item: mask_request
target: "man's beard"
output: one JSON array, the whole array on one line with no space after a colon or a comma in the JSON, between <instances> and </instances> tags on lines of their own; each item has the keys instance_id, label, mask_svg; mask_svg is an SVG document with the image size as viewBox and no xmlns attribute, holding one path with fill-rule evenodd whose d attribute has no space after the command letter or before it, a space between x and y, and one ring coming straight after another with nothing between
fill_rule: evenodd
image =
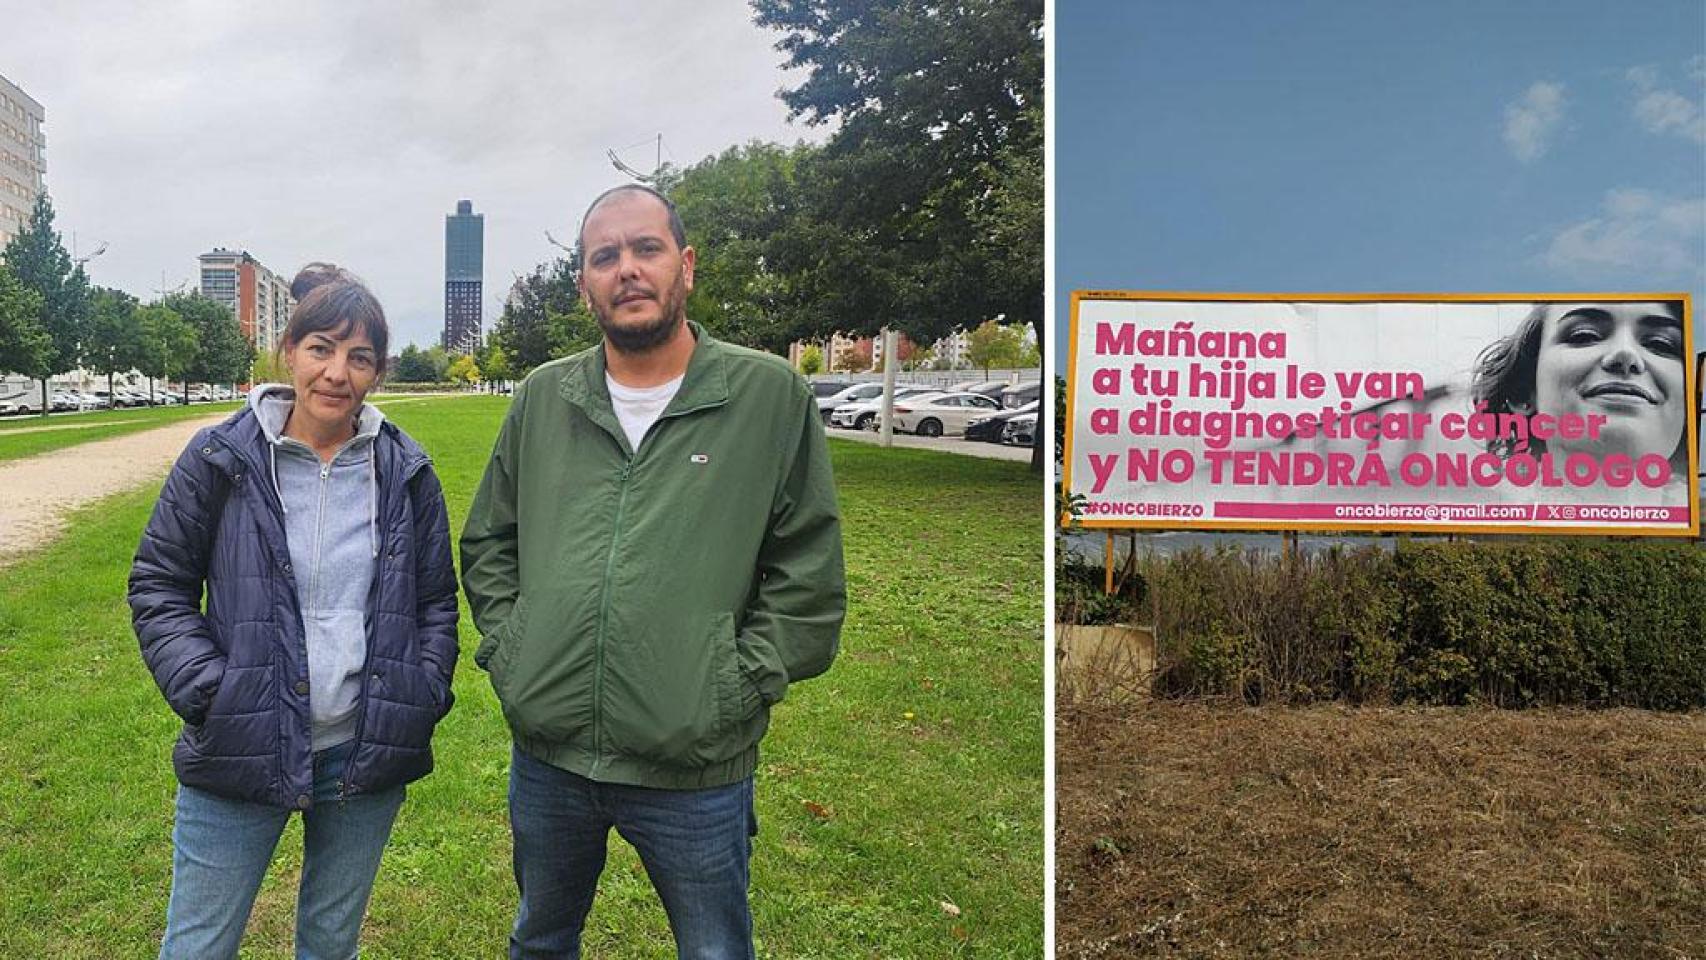
<instances>
[{"instance_id":1,"label":"man's beard","mask_svg":"<svg viewBox=\"0 0 1706 960\"><path fill-rule=\"evenodd\" d=\"M615 311L614 307L593 310L595 319L609 344L620 352L634 354L649 352L667 342L685 319L685 284L679 273L670 289L659 301L660 312L657 318L642 324L620 325L610 317Z\"/></svg>"}]
</instances>

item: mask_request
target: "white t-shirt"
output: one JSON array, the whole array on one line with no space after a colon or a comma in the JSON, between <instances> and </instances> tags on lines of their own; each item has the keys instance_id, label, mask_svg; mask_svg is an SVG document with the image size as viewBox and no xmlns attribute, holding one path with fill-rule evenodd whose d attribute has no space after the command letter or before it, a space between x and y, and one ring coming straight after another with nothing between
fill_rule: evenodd
<instances>
[{"instance_id":1,"label":"white t-shirt","mask_svg":"<svg viewBox=\"0 0 1706 960\"><path fill-rule=\"evenodd\" d=\"M654 387L636 388L621 385L606 372L606 381L615 414L630 442L630 449L637 453L645 433L666 408L682 384L684 374Z\"/></svg>"}]
</instances>

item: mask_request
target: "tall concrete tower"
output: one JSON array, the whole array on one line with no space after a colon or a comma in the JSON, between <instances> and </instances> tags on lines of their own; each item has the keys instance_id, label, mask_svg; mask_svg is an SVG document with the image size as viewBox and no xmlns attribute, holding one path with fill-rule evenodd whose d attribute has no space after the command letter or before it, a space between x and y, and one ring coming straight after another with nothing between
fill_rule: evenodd
<instances>
[{"instance_id":1,"label":"tall concrete tower","mask_svg":"<svg viewBox=\"0 0 1706 960\"><path fill-rule=\"evenodd\" d=\"M442 345L448 353L470 353L480 344L482 319L483 259L483 214L473 214L471 200L459 200L455 214L446 216L445 239L445 313Z\"/></svg>"}]
</instances>

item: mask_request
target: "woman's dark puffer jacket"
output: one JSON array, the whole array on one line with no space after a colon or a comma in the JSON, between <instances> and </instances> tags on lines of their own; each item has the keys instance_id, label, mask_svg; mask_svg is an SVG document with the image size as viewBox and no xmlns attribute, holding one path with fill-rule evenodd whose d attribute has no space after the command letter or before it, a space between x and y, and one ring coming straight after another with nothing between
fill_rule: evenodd
<instances>
[{"instance_id":1,"label":"woman's dark puffer jacket","mask_svg":"<svg viewBox=\"0 0 1706 960\"><path fill-rule=\"evenodd\" d=\"M269 479L267 441L252 411L246 408L223 423L199 432L176 462L143 535L130 575L128 597L144 660L170 706L186 723L172 753L179 782L228 798L285 808L307 809L311 804L312 770L306 646L279 498ZM345 794L377 791L420 778L431 770L430 734L452 704L451 681L458 653L456 584L443 494L425 451L388 421L373 442L378 491L379 550L368 608L368 648L355 746L345 777Z\"/></svg>"}]
</instances>

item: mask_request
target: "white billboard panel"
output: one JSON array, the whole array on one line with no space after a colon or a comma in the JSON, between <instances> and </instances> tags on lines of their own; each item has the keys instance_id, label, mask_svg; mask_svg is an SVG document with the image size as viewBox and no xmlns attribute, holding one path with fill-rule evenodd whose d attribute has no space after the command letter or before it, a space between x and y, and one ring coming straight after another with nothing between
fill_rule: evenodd
<instances>
[{"instance_id":1,"label":"white billboard panel","mask_svg":"<svg viewBox=\"0 0 1706 960\"><path fill-rule=\"evenodd\" d=\"M1085 526L1238 529L1349 529L1693 535L1697 529L1692 313L1687 294L1257 295L1077 291L1073 295L1065 475L1069 491L1083 497L1081 520Z\"/></svg>"}]
</instances>

